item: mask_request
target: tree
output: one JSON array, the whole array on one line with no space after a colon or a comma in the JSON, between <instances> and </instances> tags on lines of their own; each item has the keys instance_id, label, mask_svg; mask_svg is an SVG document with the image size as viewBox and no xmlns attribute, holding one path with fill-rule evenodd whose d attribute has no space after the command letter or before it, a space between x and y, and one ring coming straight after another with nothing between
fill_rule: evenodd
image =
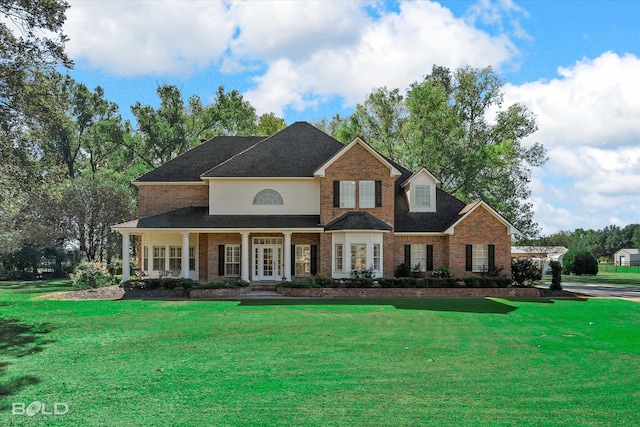
<instances>
[{"instance_id":1,"label":"tree","mask_svg":"<svg viewBox=\"0 0 640 427\"><path fill-rule=\"evenodd\" d=\"M435 66L422 82L413 83L404 98L397 89L378 88L374 91L349 119L342 119L338 131L332 135L359 135L384 155L414 171L424 166L440 179L442 188L464 201L470 202L482 198L520 230L525 238L537 235L539 229L533 219L532 205L528 201L530 194L529 184L533 168L542 166L547 160L542 144L523 145L522 141L537 130L536 118L524 104L514 104L502 109L502 82L490 67L479 69L464 67L452 72L448 68Z\"/></svg>"},{"instance_id":2,"label":"tree","mask_svg":"<svg viewBox=\"0 0 640 427\"><path fill-rule=\"evenodd\" d=\"M259 117L258 122L255 133L260 136L269 136L274 134L286 128L286 123L283 119L276 117L274 113L270 113L268 114L264 114Z\"/></svg>"},{"instance_id":3,"label":"tree","mask_svg":"<svg viewBox=\"0 0 640 427\"><path fill-rule=\"evenodd\" d=\"M126 221L133 217L134 204L128 184L120 183L118 178L109 171L96 174L79 177L66 183L62 191L63 204L60 214L72 230L74 236L78 236L80 252L89 260L102 260L109 255L108 251L118 251L114 241L115 237L110 229L111 225Z\"/></svg>"},{"instance_id":4,"label":"tree","mask_svg":"<svg viewBox=\"0 0 640 427\"><path fill-rule=\"evenodd\" d=\"M0 252L9 252L19 249L22 245L20 231L13 227L15 217L21 210L30 191L40 186L42 177L37 156L38 148L26 132L33 121L28 111L36 104L42 105L49 103L49 93L41 87L47 81L42 79L42 75L60 65L71 67L73 63L64 52L64 45L67 39L62 30L66 10L69 6L67 2L54 0L44 2L38 1L0 0L0 159L0 182Z\"/></svg>"},{"instance_id":5,"label":"tree","mask_svg":"<svg viewBox=\"0 0 640 427\"><path fill-rule=\"evenodd\" d=\"M637 225L632 236L632 243L635 248L640 250L640 225Z\"/></svg>"},{"instance_id":6,"label":"tree","mask_svg":"<svg viewBox=\"0 0 640 427\"><path fill-rule=\"evenodd\" d=\"M42 1L0 0L0 39L0 130L6 134L14 130L25 119L24 110L31 100L29 95L33 87L38 85L37 72L41 70L51 70L61 64L68 67L73 66L63 49L67 38L62 31L66 10L69 6L67 2L58 0Z\"/></svg>"},{"instance_id":7,"label":"tree","mask_svg":"<svg viewBox=\"0 0 640 427\"><path fill-rule=\"evenodd\" d=\"M130 140L124 139L122 143L147 166L147 170L164 163L206 140L219 135L240 135L247 136L256 134L258 120L254 109L249 102L243 100L242 95L236 90L226 93L223 86L218 87L215 102L205 106L198 95L191 96L186 106L179 88L173 85L162 85L157 88L157 93L160 99L160 105L157 109L149 105L144 105L139 102L132 106L131 110L137 121L136 137Z\"/></svg>"},{"instance_id":8,"label":"tree","mask_svg":"<svg viewBox=\"0 0 640 427\"><path fill-rule=\"evenodd\" d=\"M572 273L578 275L595 275L598 271L598 263L596 258L590 251L583 249L572 249L567 252L563 258L563 269L566 274Z\"/></svg>"}]
</instances>

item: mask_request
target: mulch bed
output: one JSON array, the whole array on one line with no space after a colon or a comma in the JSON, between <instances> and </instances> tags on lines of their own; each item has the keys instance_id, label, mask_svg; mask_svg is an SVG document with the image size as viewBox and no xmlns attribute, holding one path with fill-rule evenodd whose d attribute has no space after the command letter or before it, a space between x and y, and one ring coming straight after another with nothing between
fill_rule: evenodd
<instances>
[{"instance_id":1,"label":"mulch bed","mask_svg":"<svg viewBox=\"0 0 640 427\"><path fill-rule=\"evenodd\" d=\"M119 285L112 286L63 292L58 292L41 296L39 299L54 300L107 300L130 299L181 299L188 298L188 292L183 289L160 289L146 290L123 288Z\"/></svg>"}]
</instances>

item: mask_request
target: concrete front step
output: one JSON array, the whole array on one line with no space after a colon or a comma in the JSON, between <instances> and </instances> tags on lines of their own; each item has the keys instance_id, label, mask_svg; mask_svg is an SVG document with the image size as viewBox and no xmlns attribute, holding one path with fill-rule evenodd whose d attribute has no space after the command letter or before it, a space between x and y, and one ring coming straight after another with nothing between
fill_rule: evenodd
<instances>
[{"instance_id":1,"label":"concrete front step","mask_svg":"<svg viewBox=\"0 0 640 427\"><path fill-rule=\"evenodd\" d=\"M276 284L274 283L263 283L257 282L259 283L251 283L250 287L252 293L255 292L275 292L276 288Z\"/></svg>"}]
</instances>

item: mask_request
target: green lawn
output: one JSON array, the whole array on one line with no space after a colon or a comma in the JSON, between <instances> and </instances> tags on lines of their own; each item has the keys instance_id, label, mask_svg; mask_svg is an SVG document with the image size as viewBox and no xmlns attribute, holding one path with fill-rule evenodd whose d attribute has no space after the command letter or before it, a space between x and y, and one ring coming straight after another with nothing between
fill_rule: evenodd
<instances>
[{"instance_id":1,"label":"green lawn","mask_svg":"<svg viewBox=\"0 0 640 427\"><path fill-rule=\"evenodd\" d=\"M629 426L640 425L640 304L617 299L520 301L496 299L301 300L189 301L51 301L31 299L40 292L65 289L65 282L30 284L0 282L0 425L123 426ZM55 402L67 404L70 411L63 415L12 415L13 403L44 402L50 412Z\"/></svg>"},{"instance_id":2,"label":"green lawn","mask_svg":"<svg viewBox=\"0 0 640 427\"><path fill-rule=\"evenodd\" d=\"M632 288L640 288L640 274L631 272L613 272L599 271L597 275L593 276L562 275L562 283L571 284L569 283L590 284L610 286ZM546 274L543 278L543 283L547 284L551 284L551 277Z\"/></svg>"}]
</instances>

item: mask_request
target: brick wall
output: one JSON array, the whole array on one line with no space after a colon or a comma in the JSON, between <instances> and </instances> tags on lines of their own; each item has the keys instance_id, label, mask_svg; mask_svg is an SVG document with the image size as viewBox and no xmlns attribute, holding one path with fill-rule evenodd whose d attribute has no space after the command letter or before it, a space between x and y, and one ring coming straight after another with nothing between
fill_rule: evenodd
<instances>
[{"instance_id":1,"label":"brick wall","mask_svg":"<svg viewBox=\"0 0 640 427\"><path fill-rule=\"evenodd\" d=\"M394 255L393 259L394 265L394 272L404 261L404 245L433 245L433 265L434 269L444 266L449 267L449 235L444 236L395 236L393 248L394 248Z\"/></svg>"},{"instance_id":2,"label":"brick wall","mask_svg":"<svg viewBox=\"0 0 640 427\"><path fill-rule=\"evenodd\" d=\"M502 273L510 276L511 256L511 239L506 226L482 206L477 208L455 227L454 233L449 239L449 265L453 272L454 276L459 277L472 275L472 273L465 271L465 252L467 244L495 244L495 264L497 268L503 268Z\"/></svg>"},{"instance_id":3,"label":"brick wall","mask_svg":"<svg viewBox=\"0 0 640 427\"><path fill-rule=\"evenodd\" d=\"M143 218L167 212L197 204L199 205L208 204L209 197L207 185L140 185L138 188L138 217Z\"/></svg>"},{"instance_id":4,"label":"brick wall","mask_svg":"<svg viewBox=\"0 0 640 427\"><path fill-rule=\"evenodd\" d=\"M208 272L206 279L200 278L200 281L207 281L224 280L224 277L218 276L218 267L219 245L236 244L241 244L241 234L211 233L207 237L207 243L208 247L207 256L207 266Z\"/></svg>"},{"instance_id":5,"label":"brick wall","mask_svg":"<svg viewBox=\"0 0 640 427\"><path fill-rule=\"evenodd\" d=\"M325 171L325 177L321 179L320 188L320 221L326 224L349 211L365 211L393 226L394 222L394 183L396 178L390 177L390 170L366 149L357 143L349 151L345 153ZM358 208L359 187L358 180L380 180L382 184L382 207L362 209ZM356 209L333 208L333 183L333 181L347 180L356 181Z\"/></svg>"},{"instance_id":6,"label":"brick wall","mask_svg":"<svg viewBox=\"0 0 640 427\"><path fill-rule=\"evenodd\" d=\"M356 298L360 297L365 298L453 298L457 297L466 298L484 298L488 297L503 298L536 298L540 297L540 289L536 288L297 288L277 287L277 292L283 295L293 297L329 297Z\"/></svg>"},{"instance_id":7,"label":"brick wall","mask_svg":"<svg viewBox=\"0 0 640 427\"><path fill-rule=\"evenodd\" d=\"M198 249L199 265L199 272L198 277L200 282L207 282L209 277L208 242L208 234L204 233L199 233L199 245Z\"/></svg>"}]
</instances>

